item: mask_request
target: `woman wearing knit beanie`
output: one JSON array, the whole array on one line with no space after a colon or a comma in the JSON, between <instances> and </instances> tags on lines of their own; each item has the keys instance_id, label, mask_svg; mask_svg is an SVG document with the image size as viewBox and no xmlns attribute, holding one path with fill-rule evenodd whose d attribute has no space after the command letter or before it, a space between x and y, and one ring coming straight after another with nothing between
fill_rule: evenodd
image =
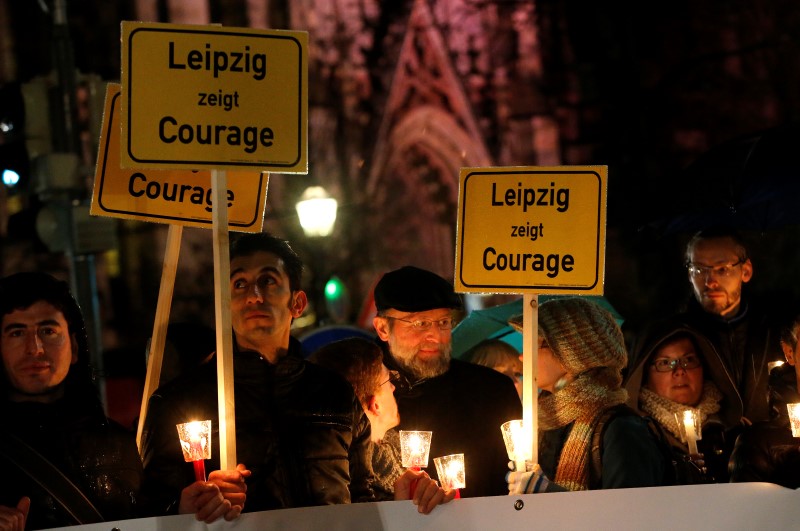
<instances>
[{"instance_id":1,"label":"woman wearing knit beanie","mask_svg":"<svg viewBox=\"0 0 800 531\"><path fill-rule=\"evenodd\" d=\"M511 472L508 477L510 493L590 490L599 489L656 486L664 484L666 461L656 439L644 419L625 405L627 394L621 387L621 372L627 361L623 336L611 313L590 301L579 298L566 298L548 301L539 307L539 343L537 383L542 392L539 398L539 462L532 472Z\"/></svg>"}]
</instances>

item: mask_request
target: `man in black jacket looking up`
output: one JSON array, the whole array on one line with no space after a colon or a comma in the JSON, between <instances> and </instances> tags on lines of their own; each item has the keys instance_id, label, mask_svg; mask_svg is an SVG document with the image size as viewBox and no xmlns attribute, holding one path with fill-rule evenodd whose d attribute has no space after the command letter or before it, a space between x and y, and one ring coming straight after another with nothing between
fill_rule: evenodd
<instances>
[{"instance_id":1,"label":"man in black jacket looking up","mask_svg":"<svg viewBox=\"0 0 800 531\"><path fill-rule=\"evenodd\" d=\"M511 379L489 368L451 359L451 331L462 303L449 282L432 272L411 266L407 266L385 274L376 286L374 295L378 315L374 318L373 325L380 339L389 345L385 363L390 369L399 371L401 377L395 391L401 419L400 430L432 431L430 458L460 453L465 454L466 487L462 492L463 497L507 495L508 488L504 478L508 460L501 433L501 426L505 421L522 418L521 403Z\"/></svg>"},{"instance_id":2,"label":"man in black jacket looking up","mask_svg":"<svg viewBox=\"0 0 800 531\"><path fill-rule=\"evenodd\" d=\"M300 287L303 264L288 242L264 233L243 235L232 242L230 252L231 319L234 335L234 390L238 468L210 476L234 506L243 507L245 512L373 500L372 472L366 451L370 438L369 422L349 383L338 375L303 359L299 342L290 335L291 322L306 309L307 297ZM193 481L193 466L183 460L175 425L192 420L212 420L212 449L219 448L216 361L214 357L156 391L150 401L143 437L143 456L145 471L145 491L159 502L163 511L173 511L179 489ZM218 451L210 461L211 471L219 468Z\"/></svg>"}]
</instances>

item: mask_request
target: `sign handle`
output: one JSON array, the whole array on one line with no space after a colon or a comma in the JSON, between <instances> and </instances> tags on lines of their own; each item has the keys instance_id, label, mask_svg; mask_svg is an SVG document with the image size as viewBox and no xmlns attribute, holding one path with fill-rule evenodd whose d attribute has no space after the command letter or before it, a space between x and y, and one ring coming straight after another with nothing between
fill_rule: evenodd
<instances>
[{"instance_id":1,"label":"sign handle","mask_svg":"<svg viewBox=\"0 0 800 531\"><path fill-rule=\"evenodd\" d=\"M523 294L523 425L530 435L530 454L532 463L538 463L538 393L537 378L538 356L538 295L532 294Z\"/></svg>"},{"instance_id":2,"label":"sign handle","mask_svg":"<svg viewBox=\"0 0 800 531\"><path fill-rule=\"evenodd\" d=\"M236 469L236 446L232 329L230 310L230 269L227 194L227 171L211 170L212 182L212 231L213 237L216 340L216 348L218 391L220 466L222 470Z\"/></svg>"},{"instance_id":3,"label":"sign handle","mask_svg":"<svg viewBox=\"0 0 800 531\"><path fill-rule=\"evenodd\" d=\"M183 229L182 225L169 225L160 285L152 337L150 342L145 381L139 417L136 439L138 449L141 453L141 440L144 422L146 417L150 397L159 385L170 312Z\"/></svg>"}]
</instances>

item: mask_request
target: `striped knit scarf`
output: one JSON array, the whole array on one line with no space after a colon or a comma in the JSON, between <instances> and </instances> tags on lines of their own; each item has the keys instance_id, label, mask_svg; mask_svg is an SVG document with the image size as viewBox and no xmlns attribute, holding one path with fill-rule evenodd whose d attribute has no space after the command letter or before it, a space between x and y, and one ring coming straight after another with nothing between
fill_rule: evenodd
<instances>
[{"instance_id":1,"label":"striped knit scarf","mask_svg":"<svg viewBox=\"0 0 800 531\"><path fill-rule=\"evenodd\" d=\"M640 390L639 401L641 409L656 420L666 429L679 440L682 440L681 433L675 414L679 414L690 407L661 396L644 387ZM720 410L720 402L723 396L716 386L710 381L705 381L701 398L699 403L695 409L699 411L701 416L701 426L705 423L709 415L716 413Z\"/></svg>"},{"instance_id":2,"label":"striped knit scarf","mask_svg":"<svg viewBox=\"0 0 800 531\"><path fill-rule=\"evenodd\" d=\"M620 387L621 377L619 370L601 367L582 373L560 390L539 399L539 427L543 430L552 430L574 423L560 454L554 482L570 491L587 490L589 486L589 464L592 435L602 413L609 408L626 401L627 392Z\"/></svg>"}]
</instances>

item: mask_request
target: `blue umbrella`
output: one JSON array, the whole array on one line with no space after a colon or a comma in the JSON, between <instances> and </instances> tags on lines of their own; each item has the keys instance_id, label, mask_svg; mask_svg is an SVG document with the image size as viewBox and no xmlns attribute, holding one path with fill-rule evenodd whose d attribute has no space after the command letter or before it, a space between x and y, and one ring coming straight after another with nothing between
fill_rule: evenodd
<instances>
[{"instance_id":1,"label":"blue umbrella","mask_svg":"<svg viewBox=\"0 0 800 531\"><path fill-rule=\"evenodd\" d=\"M509 318L523 313L523 300L521 298L508 303L484 309L472 311L452 332L452 357L461 359L465 353L485 339L499 339L511 345L521 353L523 348L522 343L522 334L516 331L508 322ZM621 326L624 320L604 296L585 296L585 297L611 312L617 322ZM570 297L558 295L542 295L538 297L540 304L552 299Z\"/></svg>"}]
</instances>

